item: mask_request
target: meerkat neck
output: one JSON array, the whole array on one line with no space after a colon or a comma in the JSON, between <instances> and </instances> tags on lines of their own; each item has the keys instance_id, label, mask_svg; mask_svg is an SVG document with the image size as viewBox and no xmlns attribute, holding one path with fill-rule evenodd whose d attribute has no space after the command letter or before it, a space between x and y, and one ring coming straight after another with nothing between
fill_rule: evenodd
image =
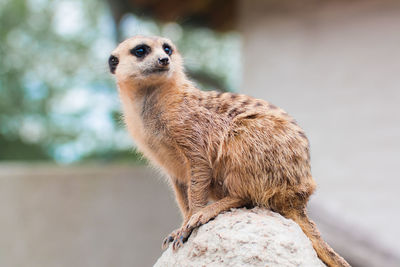
<instances>
[{"instance_id":1,"label":"meerkat neck","mask_svg":"<svg viewBox=\"0 0 400 267\"><path fill-rule=\"evenodd\" d=\"M158 108L162 108L163 110L167 110L171 103L174 102L179 101L184 92L198 90L184 75L179 75L177 78L169 79L159 83L125 83L119 84L120 93L123 105L125 110L129 110L141 117L157 103Z\"/></svg>"}]
</instances>

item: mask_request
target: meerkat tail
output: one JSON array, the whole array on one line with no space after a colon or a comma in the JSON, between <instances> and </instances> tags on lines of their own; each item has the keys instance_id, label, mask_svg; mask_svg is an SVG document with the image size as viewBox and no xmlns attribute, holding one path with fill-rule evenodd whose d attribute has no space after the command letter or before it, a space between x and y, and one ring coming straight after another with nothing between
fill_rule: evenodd
<instances>
[{"instance_id":1,"label":"meerkat tail","mask_svg":"<svg viewBox=\"0 0 400 267\"><path fill-rule=\"evenodd\" d=\"M288 214L285 214L285 216L295 221L301 228L306 235L311 241L314 248L318 256L327 266L332 267L352 267L348 263L329 246L322 238L314 222L308 218L306 210L305 209L301 211L294 210Z\"/></svg>"}]
</instances>

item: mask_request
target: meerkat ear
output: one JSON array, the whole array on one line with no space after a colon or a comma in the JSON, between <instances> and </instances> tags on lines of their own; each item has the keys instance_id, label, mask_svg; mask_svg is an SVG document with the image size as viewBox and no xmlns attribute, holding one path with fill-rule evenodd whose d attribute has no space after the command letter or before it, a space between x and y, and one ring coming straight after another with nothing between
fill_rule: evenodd
<instances>
[{"instance_id":1,"label":"meerkat ear","mask_svg":"<svg viewBox=\"0 0 400 267\"><path fill-rule=\"evenodd\" d=\"M108 62L110 71L113 74L115 74L115 71L119 62L119 60L116 56L112 55L109 58Z\"/></svg>"}]
</instances>

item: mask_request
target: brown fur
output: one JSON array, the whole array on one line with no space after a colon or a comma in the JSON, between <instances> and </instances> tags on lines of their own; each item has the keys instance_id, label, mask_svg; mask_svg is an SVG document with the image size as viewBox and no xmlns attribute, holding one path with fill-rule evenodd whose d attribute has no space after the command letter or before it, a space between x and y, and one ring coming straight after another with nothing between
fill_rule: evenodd
<instances>
[{"instance_id":1,"label":"brown fur","mask_svg":"<svg viewBox=\"0 0 400 267\"><path fill-rule=\"evenodd\" d=\"M309 143L303 131L289 115L279 108L265 101L238 94L200 91L187 79L183 71L181 57L171 42L165 38L136 36L121 43L112 54L120 60L115 72L127 127L139 148L150 161L168 174L175 191L177 200L184 218L182 227L174 232L164 241L164 246L172 241L174 250L182 246L194 228L206 223L220 213L231 208L246 206L261 206L277 212L297 222L312 242L319 257L329 266L350 266L346 261L333 251L322 239L314 223L308 219L306 212L306 204L316 185L310 172ZM173 50L167 71L148 75L149 70L157 67L157 59L166 55L163 46L166 42ZM143 58L137 58L129 51L138 44L146 44L151 48L151 52Z\"/></svg>"}]
</instances>

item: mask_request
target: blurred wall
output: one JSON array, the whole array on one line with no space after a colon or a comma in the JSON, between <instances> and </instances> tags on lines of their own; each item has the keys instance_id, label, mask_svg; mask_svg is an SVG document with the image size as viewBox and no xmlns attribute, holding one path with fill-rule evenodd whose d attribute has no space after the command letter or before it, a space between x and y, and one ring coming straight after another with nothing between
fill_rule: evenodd
<instances>
[{"instance_id":1,"label":"blurred wall","mask_svg":"<svg viewBox=\"0 0 400 267\"><path fill-rule=\"evenodd\" d=\"M125 165L90 166L62 168L50 165L7 164L1 163L0 168L0 209L1 213L0 228L0 267L104 267L131 267L152 266L161 254L161 245L163 238L180 225L179 210L176 206L172 192L158 174L147 167L129 167Z\"/></svg>"},{"instance_id":2,"label":"blurred wall","mask_svg":"<svg viewBox=\"0 0 400 267\"><path fill-rule=\"evenodd\" d=\"M312 203L322 206L335 216L336 220L354 226L349 232L361 229L372 239L400 255L400 247L395 237L400 236L400 215L399 211L400 195L397 191L400 184L398 168L400 161L400 108L400 1L249 1L241 0L240 29L243 36L243 68L244 72L242 92L267 100L281 107L294 116L310 138L313 174L319 186Z\"/></svg>"}]
</instances>

